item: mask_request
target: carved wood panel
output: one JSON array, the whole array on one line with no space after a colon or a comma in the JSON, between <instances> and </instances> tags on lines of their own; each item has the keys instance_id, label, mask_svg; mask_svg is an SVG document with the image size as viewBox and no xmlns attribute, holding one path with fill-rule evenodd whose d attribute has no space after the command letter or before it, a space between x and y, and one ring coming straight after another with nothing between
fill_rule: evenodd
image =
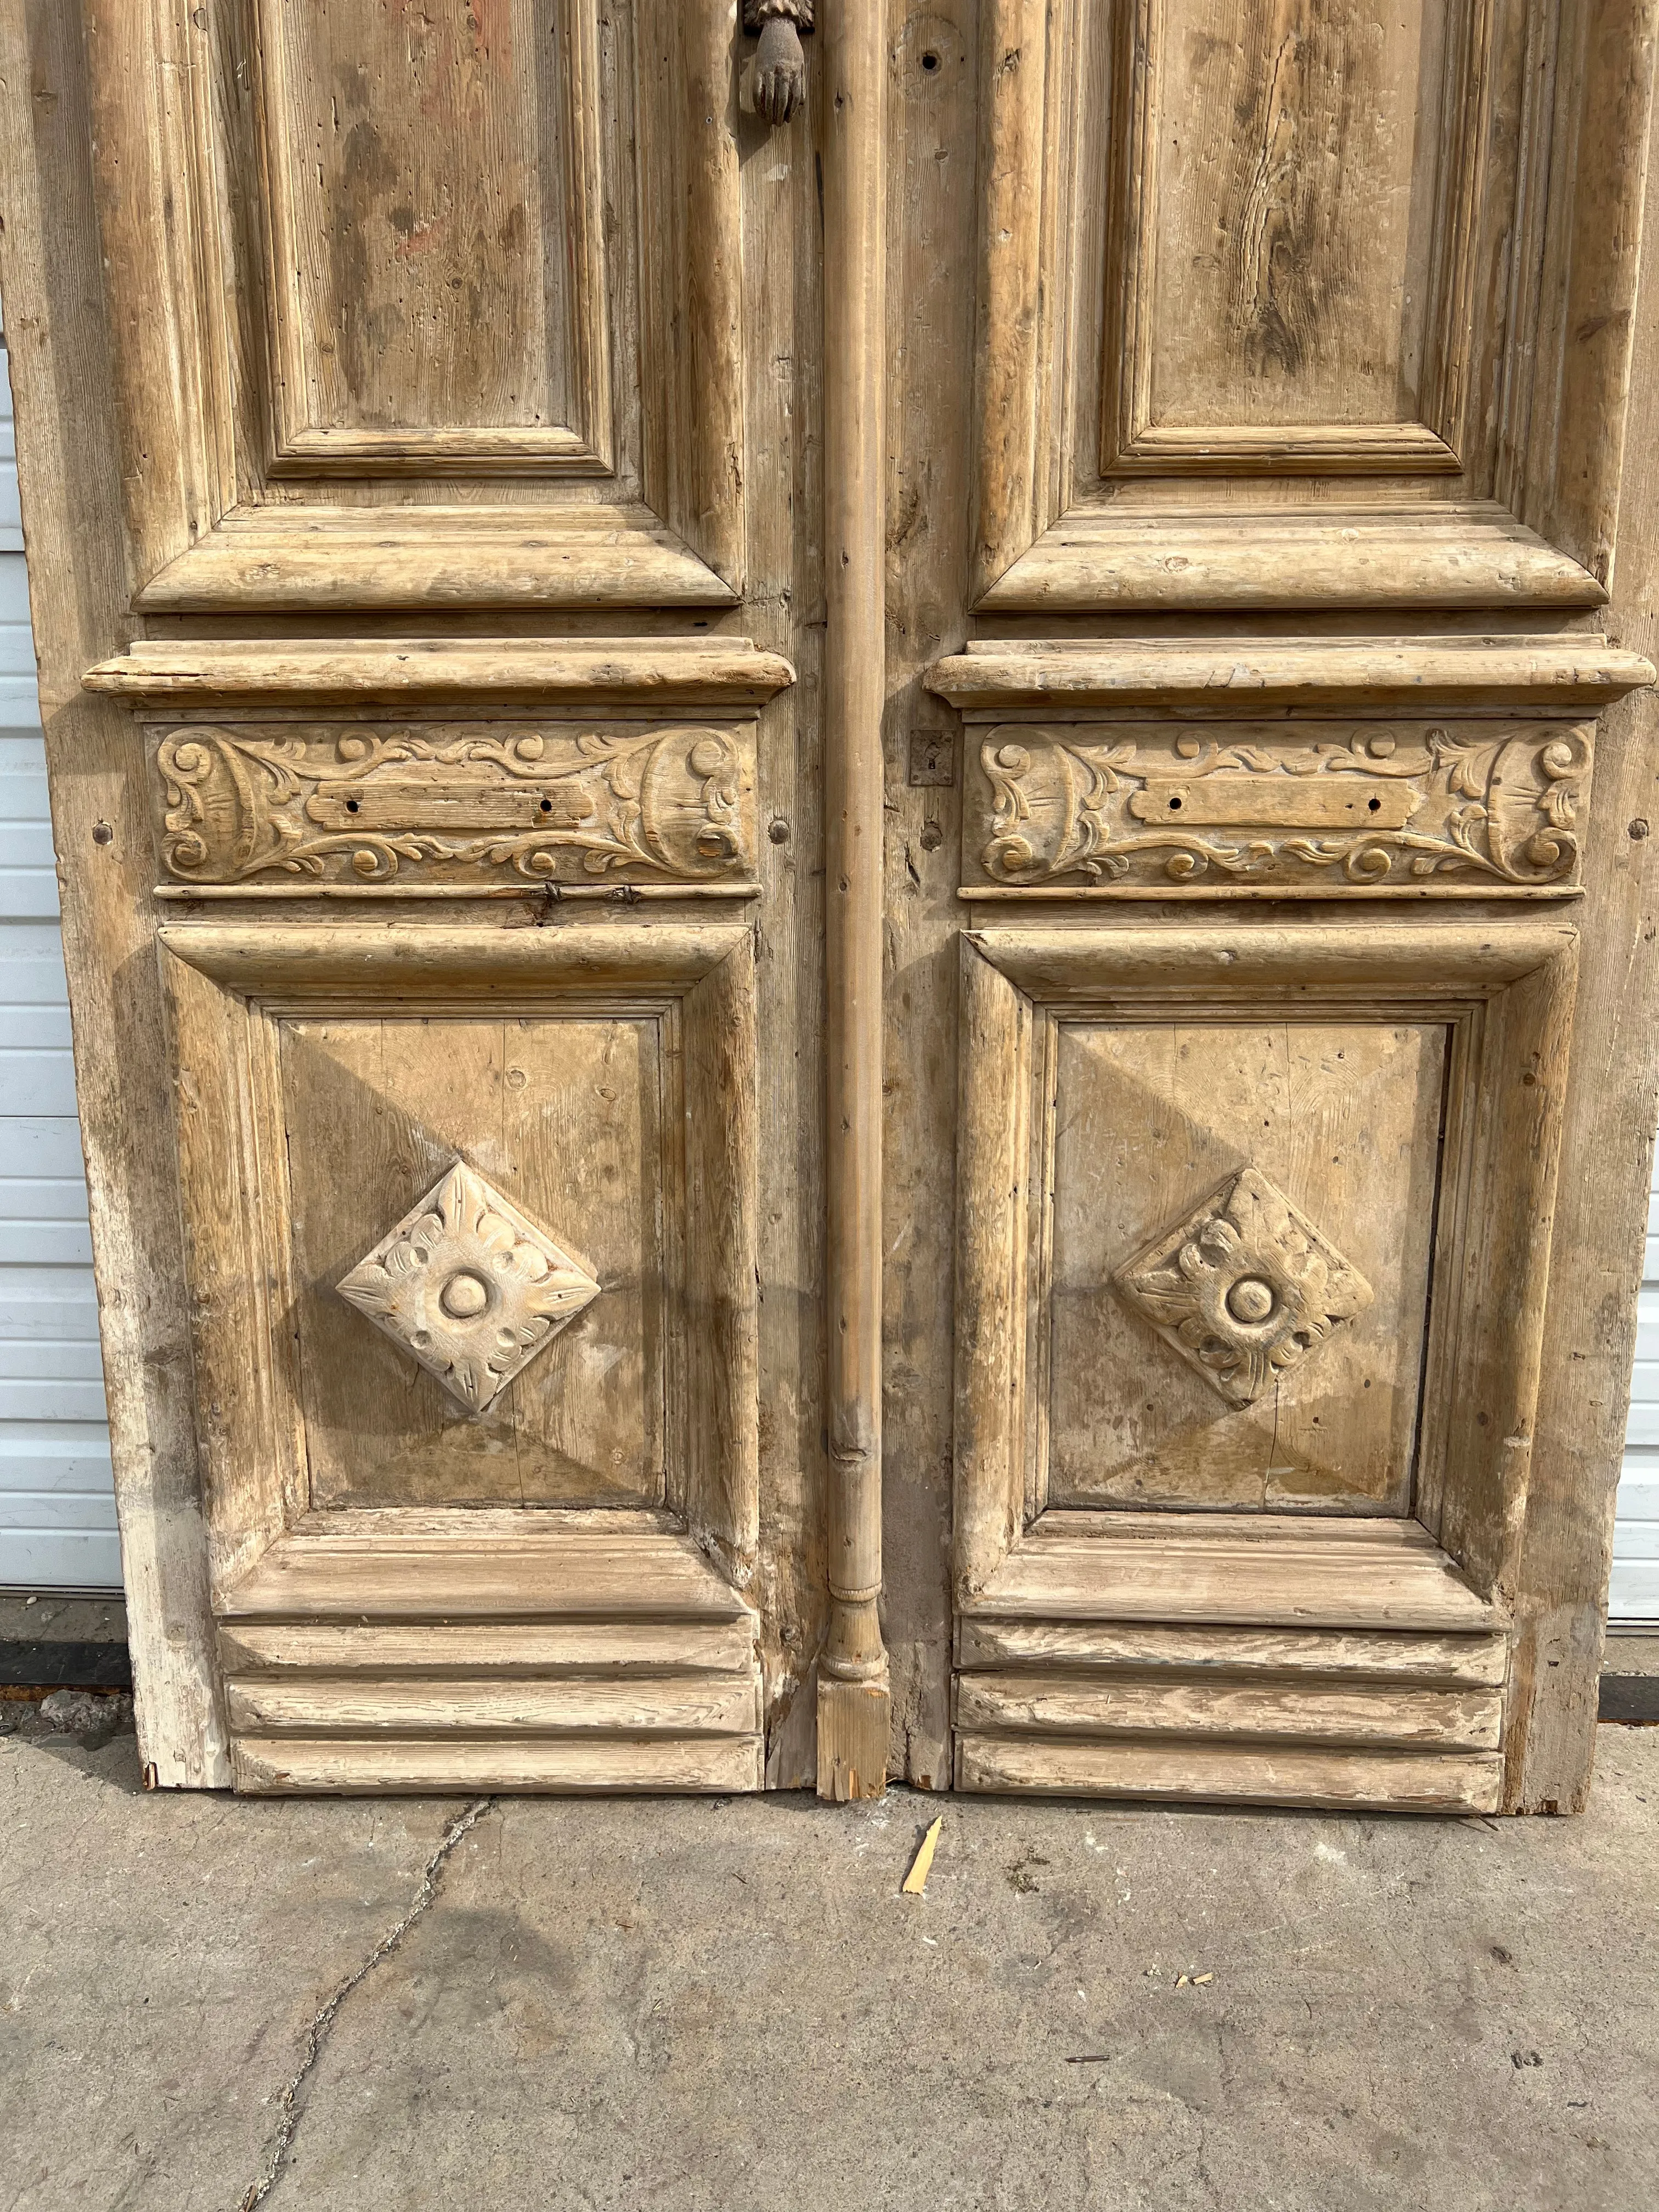
<instances>
[{"instance_id":1,"label":"carved wood panel","mask_svg":"<svg viewBox=\"0 0 1659 2212\"><path fill-rule=\"evenodd\" d=\"M258 137L267 192L276 471L290 475L330 469L358 475L556 463L603 474L612 460L610 286L602 222L605 176L599 11L577 0L514 0L484 12L356 9L258 0Z\"/></svg>"},{"instance_id":2,"label":"carved wood panel","mask_svg":"<svg viewBox=\"0 0 1659 2212\"><path fill-rule=\"evenodd\" d=\"M741 590L743 446L738 150L726 103L732 19L721 0L604 8L595 0L503 0L486 9L388 10L374 0L235 0L206 9L140 0L94 19L88 45L100 119L95 164L118 359L137 601L143 607L730 604ZM158 88L153 105L130 97L134 82Z\"/></svg>"},{"instance_id":3,"label":"carved wood panel","mask_svg":"<svg viewBox=\"0 0 1659 2212\"><path fill-rule=\"evenodd\" d=\"M1571 890L1580 880L1580 824L1589 796L1593 730L1543 723L1337 721L1229 724L1224 730L1174 720L1149 723L1006 724L969 731L969 803L964 811L964 883L1158 890L1269 885L1291 895L1387 890Z\"/></svg>"},{"instance_id":4,"label":"carved wood panel","mask_svg":"<svg viewBox=\"0 0 1659 2212\"><path fill-rule=\"evenodd\" d=\"M416 1020L284 1018L276 1025L292 1217L295 1299L311 1509L465 1504L661 1505L667 1480L665 1428L675 1376L667 1338L685 1329L677 1040L661 1016L471 1019L464 1007ZM503 1257L522 1248L524 1264L498 1271L478 1235L428 1205L458 1173L500 1194L522 1224ZM453 1277L465 1305L470 1284L564 1286L544 1328L490 1294L477 1312L454 1312ZM531 1328L502 1352L495 1337L523 1320ZM538 1240L549 1256L545 1269L532 1264Z\"/></svg>"},{"instance_id":5,"label":"carved wood panel","mask_svg":"<svg viewBox=\"0 0 1659 2212\"><path fill-rule=\"evenodd\" d=\"M1275 1018L1265 1011L1257 1020L1060 1021L1049 1043L1042 1158L1046 1212L1031 1221L1035 1491L1048 1504L1401 1512L1410 1509L1436 1224L1444 1093L1453 1040L1443 1025Z\"/></svg>"},{"instance_id":6,"label":"carved wood panel","mask_svg":"<svg viewBox=\"0 0 1659 2212\"><path fill-rule=\"evenodd\" d=\"M1571 183L1586 129L1625 83L1613 56L1583 47L1573 9L1470 0L1376 10L1354 0L988 0L981 44L981 208L975 592L981 607L1062 611L1109 606L1596 605L1603 597L1617 445L1590 452L1562 400L1575 349L1566 301L1577 285L1624 283L1622 246L1587 193L1581 210Z\"/></svg>"},{"instance_id":7,"label":"carved wood panel","mask_svg":"<svg viewBox=\"0 0 1659 2212\"><path fill-rule=\"evenodd\" d=\"M272 884L417 884L465 893L491 887L639 883L749 889L757 868L754 724L471 721L381 724L354 720L319 723L261 721L160 725L151 732L152 790L159 857L168 882L257 890Z\"/></svg>"}]
</instances>

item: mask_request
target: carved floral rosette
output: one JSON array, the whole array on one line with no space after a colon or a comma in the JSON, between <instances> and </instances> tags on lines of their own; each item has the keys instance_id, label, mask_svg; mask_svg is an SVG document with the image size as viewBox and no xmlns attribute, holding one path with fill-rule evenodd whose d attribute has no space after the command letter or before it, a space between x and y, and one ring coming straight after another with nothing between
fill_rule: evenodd
<instances>
[{"instance_id":1,"label":"carved floral rosette","mask_svg":"<svg viewBox=\"0 0 1659 2212\"><path fill-rule=\"evenodd\" d=\"M1248 1407L1324 1345L1335 1328L1370 1306L1374 1292L1359 1273L1267 1176L1249 1167L1214 1191L1177 1225L1164 1232L1119 1269L1114 1279L1120 1293L1232 1407Z\"/></svg>"},{"instance_id":2,"label":"carved floral rosette","mask_svg":"<svg viewBox=\"0 0 1659 2212\"><path fill-rule=\"evenodd\" d=\"M742 880L756 871L752 726L634 726L200 723L162 731L154 744L161 863L174 882L257 888L262 880L306 879L374 885L415 878L465 890L504 879L535 884Z\"/></svg>"},{"instance_id":3,"label":"carved floral rosette","mask_svg":"<svg viewBox=\"0 0 1659 2212\"><path fill-rule=\"evenodd\" d=\"M1571 889L1580 874L1578 821L1587 797L1593 739L1587 726L1468 720L1437 723L1317 723L1213 726L1080 724L1056 726L1007 724L989 730L979 747L979 808L969 807L967 874L994 885L1157 890L1265 884L1287 890L1447 887L1480 890Z\"/></svg>"}]
</instances>

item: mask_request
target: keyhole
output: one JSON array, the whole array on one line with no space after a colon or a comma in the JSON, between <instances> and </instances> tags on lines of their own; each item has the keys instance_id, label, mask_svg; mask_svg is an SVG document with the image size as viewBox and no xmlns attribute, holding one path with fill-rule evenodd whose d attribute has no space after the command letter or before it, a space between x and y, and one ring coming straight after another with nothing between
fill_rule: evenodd
<instances>
[{"instance_id":1,"label":"keyhole","mask_svg":"<svg viewBox=\"0 0 1659 2212\"><path fill-rule=\"evenodd\" d=\"M540 802L540 811L544 814L552 812L552 804L550 799L544 798Z\"/></svg>"},{"instance_id":2,"label":"keyhole","mask_svg":"<svg viewBox=\"0 0 1659 2212\"><path fill-rule=\"evenodd\" d=\"M937 72L940 65L940 58L937 52L930 51L924 53L921 58L921 65L924 71L930 74Z\"/></svg>"},{"instance_id":3,"label":"keyhole","mask_svg":"<svg viewBox=\"0 0 1659 2212\"><path fill-rule=\"evenodd\" d=\"M359 802L354 799L346 800L346 811L355 814L359 811Z\"/></svg>"}]
</instances>

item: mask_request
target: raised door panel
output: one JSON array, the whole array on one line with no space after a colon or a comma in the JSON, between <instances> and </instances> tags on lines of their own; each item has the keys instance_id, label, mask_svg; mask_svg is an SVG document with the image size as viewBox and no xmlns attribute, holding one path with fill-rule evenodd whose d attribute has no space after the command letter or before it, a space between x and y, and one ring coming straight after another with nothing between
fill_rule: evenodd
<instances>
[{"instance_id":1,"label":"raised door panel","mask_svg":"<svg viewBox=\"0 0 1659 2212\"><path fill-rule=\"evenodd\" d=\"M1572 1005L1577 935L1563 921L1254 923L1212 911L1202 923L985 929L963 941L957 1187L955 1539L957 1777L960 1786L1494 1808L1501 1703L1453 1693L1469 1665L1490 1666L1513 1580L1540 1369L1565 1039ZM1370 1688L1379 1667L1396 1678L1394 1696ZM1389 1660L1373 1632L1402 1638Z\"/></svg>"},{"instance_id":2,"label":"raised door panel","mask_svg":"<svg viewBox=\"0 0 1659 2212\"><path fill-rule=\"evenodd\" d=\"M659 0L495 0L486 8L414 11L365 0L234 0L209 9L144 0L94 18L88 43L100 118L96 170L119 383L136 604L152 611L237 607L730 605L743 588L742 238L728 6Z\"/></svg>"},{"instance_id":3,"label":"raised door panel","mask_svg":"<svg viewBox=\"0 0 1659 2212\"><path fill-rule=\"evenodd\" d=\"M1457 467L1468 318L1456 245L1473 230L1475 166L1462 90L1487 58L1491 19L1482 21L1483 50L1470 52L1471 4L1377 10L1346 0L1311 8L1277 0L1139 0L1122 10L1115 112L1122 154L1112 210L1109 325L1122 335L1121 373L1107 378L1105 471L1147 466L1225 474L1284 467L1410 471Z\"/></svg>"},{"instance_id":4,"label":"raised door panel","mask_svg":"<svg viewBox=\"0 0 1659 2212\"><path fill-rule=\"evenodd\" d=\"M975 593L981 607L1057 612L1119 606L1588 606L1602 600L1621 415L1606 414L1599 453L1583 452L1575 410L1564 404L1586 333L1569 320L1576 287L1615 293L1631 276L1608 215L1620 191L1584 137L1585 119L1626 88L1612 56L1582 45L1573 9L1476 0L1376 10L1350 0L1086 0L1059 10L1033 0L990 0L981 40L981 208Z\"/></svg>"},{"instance_id":5,"label":"raised door panel","mask_svg":"<svg viewBox=\"0 0 1659 2212\"><path fill-rule=\"evenodd\" d=\"M1047 1437L1039 1498L1043 1504L1407 1512L1411 1505L1449 1040L1441 1024L1299 1021L1257 1024L1058 1023L1051 1036L1047 1292Z\"/></svg>"},{"instance_id":6,"label":"raised door panel","mask_svg":"<svg viewBox=\"0 0 1659 2212\"><path fill-rule=\"evenodd\" d=\"M295 1279L295 1318L313 1510L451 1504L661 1506L665 1501L666 1334L684 1332L681 1250L683 1169L670 1139L683 1127L680 1055L669 1015L514 1020L284 1019L278 1027ZM342 1305L341 1282L459 1159L478 1171L600 1289L473 1418L459 1419L452 1390L400 1340Z\"/></svg>"}]
</instances>

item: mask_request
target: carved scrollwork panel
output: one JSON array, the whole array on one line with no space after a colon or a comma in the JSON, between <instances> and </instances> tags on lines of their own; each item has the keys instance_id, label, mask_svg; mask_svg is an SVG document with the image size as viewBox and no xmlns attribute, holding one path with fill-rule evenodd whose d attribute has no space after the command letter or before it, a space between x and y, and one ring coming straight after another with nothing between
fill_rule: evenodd
<instances>
[{"instance_id":1,"label":"carved scrollwork panel","mask_svg":"<svg viewBox=\"0 0 1659 2212\"><path fill-rule=\"evenodd\" d=\"M1572 890L1580 879L1580 831L1593 758L1590 726L1468 719L1442 722L1324 722L1210 725L1079 723L1056 726L1000 725L982 733L966 822L965 881L1004 888L1052 886L1167 896L1188 889L1265 885L1289 894L1455 889L1480 894Z\"/></svg>"},{"instance_id":2,"label":"carved scrollwork panel","mask_svg":"<svg viewBox=\"0 0 1659 2212\"><path fill-rule=\"evenodd\" d=\"M716 884L752 877L757 864L753 724L649 726L470 723L399 725L220 722L164 728L154 741L154 793L161 863L173 883L257 889L271 883L433 884L462 891L501 884Z\"/></svg>"}]
</instances>

